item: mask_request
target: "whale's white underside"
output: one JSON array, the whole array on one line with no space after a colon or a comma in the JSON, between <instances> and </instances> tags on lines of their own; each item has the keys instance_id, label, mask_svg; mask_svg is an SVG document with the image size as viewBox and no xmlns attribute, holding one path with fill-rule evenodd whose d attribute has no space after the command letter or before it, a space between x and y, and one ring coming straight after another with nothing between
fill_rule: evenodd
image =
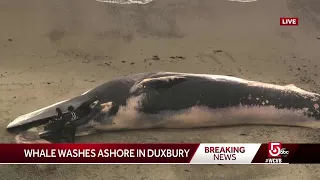
<instances>
[{"instance_id":1,"label":"whale's white underside","mask_svg":"<svg viewBox=\"0 0 320 180\"><path fill-rule=\"evenodd\" d=\"M309 118L303 114L307 109L302 110L284 109L278 109L273 106L244 106L232 107L217 109L210 109L206 107L197 106L187 109L176 111L163 111L157 114L147 114L137 111L137 106L143 96L139 96L134 98L130 98L128 101L127 106L120 107L119 112L114 117L105 119L101 122L90 121L88 124L79 127L78 136L87 135L97 131L113 131L125 129L127 130L161 128L192 128L215 127L223 126L246 125L272 125L295 126L313 128L320 128L320 122L313 118Z\"/></svg>"}]
</instances>

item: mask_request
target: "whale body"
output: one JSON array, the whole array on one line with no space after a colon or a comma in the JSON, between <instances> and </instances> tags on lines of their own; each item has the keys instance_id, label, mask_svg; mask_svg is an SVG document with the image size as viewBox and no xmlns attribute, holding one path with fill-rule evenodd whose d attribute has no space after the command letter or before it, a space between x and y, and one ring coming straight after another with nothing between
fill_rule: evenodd
<instances>
[{"instance_id":1,"label":"whale body","mask_svg":"<svg viewBox=\"0 0 320 180\"><path fill-rule=\"evenodd\" d=\"M8 132L21 132L33 127L47 123L56 113L57 106L65 112L70 105L74 107L78 113L82 114L82 119L78 122L77 135L86 135L97 132L130 129L169 128L194 128L214 126L245 125L273 125L296 126L315 128L320 128L320 95L299 88L293 85L277 85L243 79L229 76L170 72L148 72L116 78L86 92L78 96L18 117L7 126Z\"/></svg>"}]
</instances>

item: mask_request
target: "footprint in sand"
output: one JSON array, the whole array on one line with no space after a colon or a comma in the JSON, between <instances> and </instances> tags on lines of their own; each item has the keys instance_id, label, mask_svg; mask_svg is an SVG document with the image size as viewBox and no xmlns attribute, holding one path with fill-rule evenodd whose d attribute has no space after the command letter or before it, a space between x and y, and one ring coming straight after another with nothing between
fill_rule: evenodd
<instances>
[{"instance_id":1,"label":"footprint in sand","mask_svg":"<svg viewBox=\"0 0 320 180\"><path fill-rule=\"evenodd\" d=\"M212 61L214 61L214 65L211 70L213 72L218 72L228 74L235 74L230 72L236 72L240 74L242 74L242 69L243 69L239 63L238 64L233 56L233 55L225 51L221 50L212 50L211 52L207 52L198 54L196 57L198 63L207 63L212 65Z\"/></svg>"},{"instance_id":2,"label":"footprint in sand","mask_svg":"<svg viewBox=\"0 0 320 180\"><path fill-rule=\"evenodd\" d=\"M95 1L107 3L120 4L147 4L153 1L154 0L97 0ZM254 2L258 0L229 0L227 1L239 2L243 2L247 3L250 2Z\"/></svg>"},{"instance_id":3,"label":"footprint in sand","mask_svg":"<svg viewBox=\"0 0 320 180\"><path fill-rule=\"evenodd\" d=\"M258 0L230 0L228 1L238 2L242 2L246 3L251 2L256 2Z\"/></svg>"},{"instance_id":4,"label":"footprint in sand","mask_svg":"<svg viewBox=\"0 0 320 180\"><path fill-rule=\"evenodd\" d=\"M151 2L154 0L97 0L95 1L107 3L120 4L146 4Z\"/></svg>"}]
</instances>

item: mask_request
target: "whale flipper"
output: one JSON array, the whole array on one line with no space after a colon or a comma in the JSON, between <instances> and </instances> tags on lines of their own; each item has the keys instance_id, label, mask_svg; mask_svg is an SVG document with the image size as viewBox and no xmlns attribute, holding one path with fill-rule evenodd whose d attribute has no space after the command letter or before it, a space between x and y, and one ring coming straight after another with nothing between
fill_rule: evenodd
<instances>
[{"instance_id":1,"label":"whale flipper","mask_svg":"<svg viewBox=\"0 0 320 180\"><path fill-rule=\"evenodd\" d=\"M100 106L94 109L89 115L89 117L92 116L92 119L95 121L102 122L105 117L109 117L114 115L118 112L119 108L120 107L116 104L112 102L108 102L100 104Z\"/></svg>"},{"instance_id":2,"label":"whale flipper","mask_svg":"<svg viewBox=\"0 0 320 180\"><path fill-rule=\"evenodd\" d=\"M176 85L185 81L187 81L187 78L183 76L166 76L164 77L148 78L138 83L131 88L131 93L138 93L147 89L155 89L166 88L170 88Z\"/></svg>"}]
</instances>

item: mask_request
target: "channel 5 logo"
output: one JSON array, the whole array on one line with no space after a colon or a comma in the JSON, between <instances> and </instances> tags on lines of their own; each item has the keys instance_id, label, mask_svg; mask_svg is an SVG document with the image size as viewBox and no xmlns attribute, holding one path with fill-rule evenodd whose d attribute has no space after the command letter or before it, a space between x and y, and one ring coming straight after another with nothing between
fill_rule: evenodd
<instances>
[{"instance_id":1,"label":"channel 5 logo","mask_svg":"<svg viewBox=\"0 0 320 180\"><path fill-rule=\"evenodd\" d=\"M271 158L276 158L287 157L289 155L289 151L286 150L286 148L282 148L282 143L278 142L269 142L268 145L268 157Z\"/></svg>"}]
</instances>

